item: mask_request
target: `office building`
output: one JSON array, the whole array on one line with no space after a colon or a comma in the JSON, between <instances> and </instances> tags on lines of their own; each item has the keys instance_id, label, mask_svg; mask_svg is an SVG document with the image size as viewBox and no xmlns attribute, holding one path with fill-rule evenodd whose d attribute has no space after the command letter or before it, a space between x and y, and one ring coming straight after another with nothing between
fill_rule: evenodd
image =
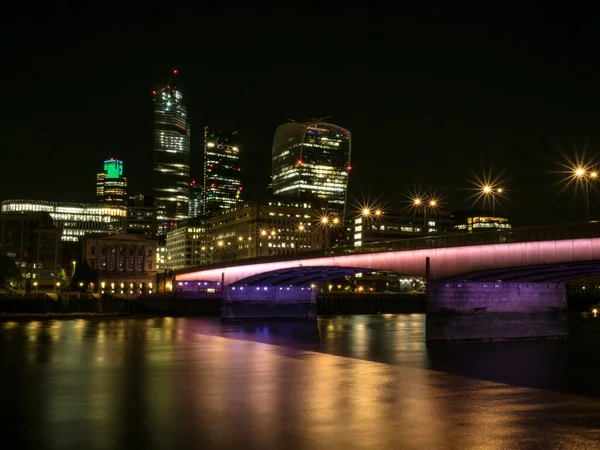
<instances>
[{"instance_id":1,"label":"office building","mask_svg":"<svg viewBox=\"0 0 600 450\"><path fill-rule=\"evenodd\" d=\"M127 202L127 198L126 194L127 186L127 180L123 175L123 162L112 158L104 162L103 171L98 173L96 177L96 194L97 200L100 205L117 206L124 206Z\"/></svg>"},{"instance_id":2,"label":"office building","mask_svg":"<svg viewBox=\"0 0 600 450\"><path fill-rule=\"evenodd\" d=\"M204 168L203 191L203 215L212 215L232 209L239 202L242 191L241 179L239 136L237 131L229 132L206 126L204 130Z\"/></svg>"},{"instance_id":3,"label":"office building","mask_svg":"<svg viewBox=\"0 0 600 450\"><path fill-rule=\"evenodd\" d=\"M166 240L166 252L167 256L166 265L167 270L178 270L210 264L212 252L212 239L210 227L211 223L207 217L199 216L177 223L175 228L167 233Z\"/></svg>"},{"instance_id":4,"label":"office building","mask_svg":"<svg viewBox=\"0 0 600 450\"><path fill-rule=\"evenodd\" d=\"M494 215L489 211L482 210L484 211L468 211L454 212L452 215L454 223L454 228L459 231L464 231L469 233L481 231L486 231L508 229L512 228L511 224L508 217L499 214Z\"/></svg>"},{"instance_id":5,"label":"office building","mask_svg":"<svg viewBox=\"0 0 600 450\"><path fill-rule=\"evenodd\" d=\"M139 194L129 196L127 206L127 233L134 234L155 235L157 230L156 225L156 212L154 202L154 197L150 195Z\"/></svg>"},{"instance_id":6,"label":"office building","mask_svg":"<svg viewBox=\"0 0 600 450\"><path fill-rule=\"evenodd\" d=\"M211 218L213 262L225 262L261 256L285 255L326 248L340 225L340 220L332 215L324 215L317 202L312 199L297 197L274 196L270 199L258 201L246 201L235 209Z\"/></svg>"},{"instance_id":7,"label":"office building","mask_svg":"<svg viewBox=\"0 0 600 450\"><path fill-rule=\"evenodd\" d=\"M0 214L0 251L14 260L21 276L16 289L34 293L39 290L50 291L57 289L56 283L61 283L61 258L62 242L60 238L60 230L54 227L49 214L44 212L33 212L28 214Z\"/></svg>"},{"instance_id":8,"label":"office building","mask_svg":"<svg viewBox=\"0 0 600 450\"><path fill-rule=\"evenodd\" d=\"M189 218L193 218L202 215L203 195L203 188L202 184L198 184L195 179L190 182L190 185L189 214L188 213Z\"/></svg>"},{"instance_id":9,"label":"office building","mask_svg":"<svg viewBox=\"0 0 600 450\"><path fill-rule=\"evenodd\" d=\"M45 212L50 215L54 227L61 230L61 240L77 242L84 236L90 234L100 234L121 232L126 230L127 210L126 206L107 206L44 201L40 200L21 200L17 199L2 201L1 212L7 214L27 214L39 212Z\"/></svg>"},{"instance_id":10,"label":"office building","mask_svg":"<svg viewBox=\"0 0 600 450\"><path fill-rule=\"evenodd\" d=\"M157 240L148 236L124 234L116 234L114 235L105 235L89 236L83 239L83 256L90 269L94 270L98 277L98 283L97 290L101 293L113 294L117 296L132 297L142 294L155 292L156 274L156 256Z\"/></svg>"},{"instance_id":11,"label":"office building","mask_svg":"<svg viewBox=\"0 0 600 450\"><path fill-rule=\"evenodd\" d=\"M455 219L448 213L444 211L428 211L425 217L423 211L405 212L387 209L371 208L364 211L353 219L353 237L352 242L354 246L359 247L372 243L423 237L429 235L436 235L455 232Z\"/></svg>"},{"instance_id":12,"label":"office building","mask_svg":"<svg viewBox=\"0 0 600 450\"><path fill-rule=\"evenodd\" d=\"M190 156L190 128L181 91L174 86L175 78L178 71L174 71L169 83L153 91L154 99L154 193L159 234L165 234L169 227L177 221L187 218L189 210Z\"/></svg>"},{"instance_id":13,"label":"office building","mask_svg":"<svg viewBox=\"0 0 600 450\"><path fill-rule=\"evenodd\" d=\"M350 161L351 153L351 135L349 131L339 126L317 120L305 123L291 122L279 126L275 133L272 152L272 175L273 191L275 195L314 195L328 202L330 210L338 212L344 217L349 173L351 169Z\"/></svg>"}]
</instances>

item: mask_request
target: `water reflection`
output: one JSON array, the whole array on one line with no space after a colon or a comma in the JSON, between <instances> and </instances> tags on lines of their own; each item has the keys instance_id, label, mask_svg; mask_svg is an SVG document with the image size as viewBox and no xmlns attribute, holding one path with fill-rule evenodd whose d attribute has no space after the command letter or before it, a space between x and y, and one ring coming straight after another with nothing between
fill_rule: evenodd
<instances>
[{"instance_id":1,"label":"water reflection","mask_svg":"<svg viewBox=\"0 0 600 450\"><path fill-rule=\"evenodd\" d=\"M129 318L1 323L1 365L3 386L0 410L6 440L12 439L15 448L261 448L355 448L460 449L541 448L593 448L599 438L600 406L597 399L567 394L599 379L593 332L577 341L425 347L423 315L385 315L321 318L317 323L221 323L217 320L162 318L141 319ZM516 383L500 384L493 378L512 378ZM584 322L581 328L596 330L597 323ZM554 390L530 389L529 384ZM593 388L582 393L593 396Z\"/></svg>"}]
</instances>

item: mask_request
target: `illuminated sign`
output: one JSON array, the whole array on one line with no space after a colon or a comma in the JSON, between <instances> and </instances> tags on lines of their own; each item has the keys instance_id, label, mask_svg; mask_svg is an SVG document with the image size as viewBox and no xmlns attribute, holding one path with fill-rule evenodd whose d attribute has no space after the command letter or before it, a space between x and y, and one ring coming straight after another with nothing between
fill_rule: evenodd
<instances>
[{"instance_id":1,"label":"illuminated sign","mask_svg":"<svg viewBox=\"0 0 600 450\"><path fill-rule=\"evenodd\" d=\"M111 159L104 162L104 171L107 175L107 178L111 179L120 178L123 174L123 162L119 160Z\"/></svg>"}]
</instances>

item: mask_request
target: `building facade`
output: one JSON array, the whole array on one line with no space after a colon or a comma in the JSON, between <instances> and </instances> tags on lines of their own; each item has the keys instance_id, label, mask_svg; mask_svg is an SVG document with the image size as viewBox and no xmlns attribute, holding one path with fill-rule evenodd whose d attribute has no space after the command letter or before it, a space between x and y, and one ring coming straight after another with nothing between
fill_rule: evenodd
<instances>
[{"instance_id":1,"label":"building facade","mask_svg":"<svg viewBox=\"0 0 600 450\"><path fill-rule=\"evenodd\" d=\"M165 234L171 224L187 218L189 210L190 156L190 128L187 115L187 110L183 102L183 94L173 85L176 72L175 70L173 76L167 85L153 91L154 99L154 193L157 211L156 215L159 234Z\"/></svg>"},{"instance_id":2,"label":"building facade","mask_svg":"<svg viewBox=\"0 0 600 450\"><path fill-rule=\"evenodd\" d=\"M196 180L192 180L190 183L190 190L189 211L188 218L193 218L202 215L203 207L203 185L196 182Z\"/></svg>"},{"instance_id":3,"label":"building facade","mask_svg":"<svg viewBox=\"0 0 600 450\"><path fill-rule=\"evenodd\" d=\"M61 240L76 242L86 235L119 232L126 229L127 211L126 206L104 206L98 205L51 202L39 200L20 200L7 200L2 202L1 212L8 214L26 214L40 212L48 212L55 227L61 230Z\"/></svg>"},{"instance_id":4,"label":"building facade","mask_svg":"<svg viewBox=\"0 0 600 450\"><path fill-rule=\"evenodd\" d=\"M166 242L166 270L177 270L210 264L212 252L212 237L210 227L211 223L207 217L199 216L178 223L175 228L167 233Z\"/></svg>"},{"instance_id":5,"label":"building facade","mask_svg":"<svg viewBox=\"0 0 600 450\"><path fill-rule=\"evenodd\" d=\"M154 197L150 195L139 194L129 196L127 206L127 233L134 234L155 235L157 230L156 223L156 212L154 202Z\"/></svg>"},{"instance_id":6,"label":"building facade","mask_svg":"<svg viewBox=\"0 0 600 450\"><path fill-rule=\"evenodd\" d=\"M272 175L273 191L275 195L314 195L328 201L330 209L345 215L345 208L349 175L351 168L350 162L351 154L351 132L339 126L319 121L312 121L305 123L290 122L279 126L274 137L272 153Z\"/></svg>"},{"instance_id":7,"label":"building facade","mask_svg":"<svg viewBox=\"0 0 600 450\"><path fill-rule=\"evenodd\" d=\"M436 235L455 231L455 220L449 213L442 211L429 211L425 217L421 211L420 215L416 213L411 214L401 211L374 209L366 211L354 218L352 244L356 247L367 245L371 243L423 237L429 235Z\"/></svg>"},{"instance_id":8,"label":"building facade","mask_svg":"<svg viewBox=\"0 0 600 450\"><path fill-rule=\"evenodd\" d=\"M112 158L104 162L103 171L98 173L96 177L96 195L98 203L103 206L123 206L127 204L127 180L123 175L123 162Z\"/></svg>"},{"instance_id":9,"label":"building facade","mask_svg":"<svg viewBox=\"0 0 600 450\"><path fill-rule=\"evenodd\" d=\"M27 292L48 291L57 289L57 283L61 283L61 260L62 242L60 238L60 230L54 227L48 213L39 212L28 214L0 214L0 252L5 253L8 257L13 259L21 274L21 280L18 288Z\"/></svg>"},{"instance_id":10,"label":"building facade","mask_svg":"<svg viewBox=\"0 0 600 450\"><path fill-rule=\"evenodd\" d=\"M228 132L212 128L208 126L204 128L204 169L202 214L207 215L212 215L232 209L239 202L242 191L241 176L241 169L239 163L240 156L239 135L237 131Z\"/></svg>"},{"instance_id":11,"label":"building facade","mask_svg":"<svg viewBox=\"0 0 600 450\"><path fill-rule=\"evenodd\" d=\"M156 260L157 240L148 236L123 234L100 236L90 236L83 239L83 256L90 268L96 272L98 277L98 292L127 297L156 292Z\"/></svg>"},{"instance_id":12,"label":"building facade","mask_svg":"<svg viewBox=\"0 0 600 450\"><path fill-rule=\"evenodd\" d=\"M500 215L494 215L489 211L472 211L456 212L452 214L455 230L462 231L470 233L481 231L488 231L498 229L508 229L513 228L508 217Z\"/></svg>"},{"instance_id":13,"label":"building facade","mask_svg":"<svg viewBox=\"0 0 600 450\"><path fill-rule=\"evenodd\" d=\"M212 227L212 262L228 262L241 259L273 255L286 255L301 252L326 248L340 223L335 217L323 213L313 200L296 197L275 197L260 201L247 201L235 209L211 218Z\"/></svg>"}]
</instances>

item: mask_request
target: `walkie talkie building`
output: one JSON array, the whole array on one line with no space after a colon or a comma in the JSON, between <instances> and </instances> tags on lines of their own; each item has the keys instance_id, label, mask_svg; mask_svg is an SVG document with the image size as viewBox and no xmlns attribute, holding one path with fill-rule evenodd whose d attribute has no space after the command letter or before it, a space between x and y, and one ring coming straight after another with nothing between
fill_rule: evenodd
<instances>
[{"instance_id":1,"label":"walkie talkie building","mask_svg":"<svg viewBox=\"0 0 600 450\"><path fill-rule=\"evenodd\" d=\"M350 166L351 146L351 132L337 125L319 121L311 121L306 123L290 122L279 126L275 134L272 153L272 181L274 194L297 195L312 195L327 200L331 209L338 209L341 213L345 207Z\"/></svg>"}]
</instances>

